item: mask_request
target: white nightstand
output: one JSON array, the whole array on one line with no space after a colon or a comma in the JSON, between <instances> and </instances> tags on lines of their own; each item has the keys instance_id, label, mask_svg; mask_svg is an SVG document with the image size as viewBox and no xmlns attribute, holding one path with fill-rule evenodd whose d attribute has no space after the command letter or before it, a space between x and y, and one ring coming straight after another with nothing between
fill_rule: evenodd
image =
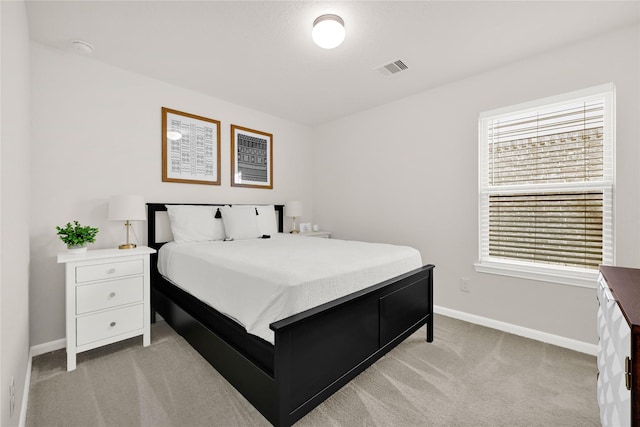
<instances>
[{"instance_id":1,"label":"white nightstand","mask_svg":"<svg viewBox=\"0 0 640 427\"><path fill-rule=\"evenodd\" d=\"M326 238L330 238L331 237L331 233L327 231L311 231L307 232L304 232L298 233L299 236L312 237Z\"/></svg>"},{"instance_id":2,"label":"white nightstand","mask_svg":"<svg viewBox=\"0 0 640 427\"><path fill-rule=\"evenodd\" d=\"M59 252L56 262L65 264L66 278L66 325L67 371L76 369L76 354L82 352L143 334L143 346L150 346L150 266L149 255L157 251L144 245L133 249L112 249L90 250L80 255Z\"/></svg>"}]
</instances>

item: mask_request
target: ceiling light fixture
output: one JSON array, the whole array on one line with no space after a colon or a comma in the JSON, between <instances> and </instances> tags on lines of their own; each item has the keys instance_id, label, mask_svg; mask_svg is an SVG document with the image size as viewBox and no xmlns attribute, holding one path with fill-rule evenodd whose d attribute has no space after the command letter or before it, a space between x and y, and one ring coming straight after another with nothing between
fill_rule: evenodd
<instances>
[{"instance_id":1,"label":"ceiling light fixture","mask_svg":"<svg viewBox=\"0 0 640 427\"><path fill-rule=\"evenodd\" d=\"M89 54L93 52L93 46L87 42L80 40L76 40L72 41L72 46L75 51L82 54Z\"/></svg>"},{"instance_id":2,"label":"ceiling light fixture","mask_svg":"<svg viewBox=\"0 0 640 427\"><path fill-rule=\"evenodd\" d=\"M320 47L326 49L332 49L338 46L343 42L345 35L344 21L338 15L330 14L325 14L316 18L313 24L312 37L315 43Z\"/></svg>"}]
</instances>

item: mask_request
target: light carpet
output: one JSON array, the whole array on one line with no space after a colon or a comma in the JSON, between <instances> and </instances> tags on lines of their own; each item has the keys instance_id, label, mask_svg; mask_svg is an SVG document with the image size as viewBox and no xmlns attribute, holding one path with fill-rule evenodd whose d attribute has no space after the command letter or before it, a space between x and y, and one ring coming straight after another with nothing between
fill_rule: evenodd
<instances>
[{"instance_id":1,"label":"light carpet","mask_svg":"<svg viewBox=\"0 0 640 427\"><path fill-rule=\"evenodd\" d=\"M435 341L427 344L423 327L298 422L298 426L600 426L596 398L596 361L595 357L439 315L435 316ZM78 355L78 369L67 373L65 351L61 350L34 357L26 422L26 426L155 426L269 426L268 422L194 350L163 321L152 325L152 344L144 349L138 337Z\"/></svg>"}]
</instances>

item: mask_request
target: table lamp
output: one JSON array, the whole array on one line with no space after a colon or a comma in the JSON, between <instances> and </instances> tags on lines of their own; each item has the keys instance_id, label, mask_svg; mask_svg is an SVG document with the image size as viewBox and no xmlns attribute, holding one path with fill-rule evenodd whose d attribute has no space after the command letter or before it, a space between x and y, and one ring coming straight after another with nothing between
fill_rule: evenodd
<instances>
[{"instance_id":1,"label":"table lamp","mask_svg":"<svg viewBox=\"0 0 640 427\"><path fill-rule=\"evenodd\" d=\"M296 228L296 218L302 216L303 210L302 206L302 202L298 201L290 201L285 204L284 212L285 216L293 218L293 228L290 232L296 234L300 232Z\"/></svg>"},{"instance_id":2,"label":"table lamp","mask_svg":"<svg viewBox=\"0 0 640 427\"><path fill-rule=\"evenodd\" d=\"M145 204L143 196L131 195L119 195L110 197L108 219L115 221L125 221L126 232L127 240L125 244L119 245L119 249L131 249L136 247L136 244L130 242L130 235L131 221L142 221L146 220L146 215Z\"/></svg>"}]
</instances>

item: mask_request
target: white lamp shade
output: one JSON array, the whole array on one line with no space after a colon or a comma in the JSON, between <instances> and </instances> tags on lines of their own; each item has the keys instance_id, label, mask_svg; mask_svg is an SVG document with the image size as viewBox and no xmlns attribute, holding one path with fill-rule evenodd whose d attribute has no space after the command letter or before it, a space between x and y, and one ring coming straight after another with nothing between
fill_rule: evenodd
<instances>
[{"instance_id":1,"label":"white lamp shade","mask_svg":"<svg viewBox=\"0 0 640 427\"><path fill-rule=\"evenodd\" d=\"M312 33L312 38L319 47L326 49L332 49L338 46L343 42L345 35L344 21L339 16L331 14L327 14L319 17L314 21Z\"/></svg>"},{"instance_id":2,"label":"white lamp shade","mask_svg":"<svg viewBox=\"0 0 640 427\"><path fill-rule=\"evenodd\" d=\"M143 196L131 195L119 195L110 197L108 220L115 220L132 221L137 220L142 221L146 220L146 212L144 198Z\"/></svg>"},{"instance_id":3,"label":"white lamp shade","mask_svg":"<svg viewBox=\"0 0 640 427\"><path fill-rule=\"evenodd\" d=\"M302 202L298 201L288 201L290 202L286 202L285 206L284 211L285 216L290 217L301 217L303 213L303 209Z\"/></svg>"}]
</instances>

